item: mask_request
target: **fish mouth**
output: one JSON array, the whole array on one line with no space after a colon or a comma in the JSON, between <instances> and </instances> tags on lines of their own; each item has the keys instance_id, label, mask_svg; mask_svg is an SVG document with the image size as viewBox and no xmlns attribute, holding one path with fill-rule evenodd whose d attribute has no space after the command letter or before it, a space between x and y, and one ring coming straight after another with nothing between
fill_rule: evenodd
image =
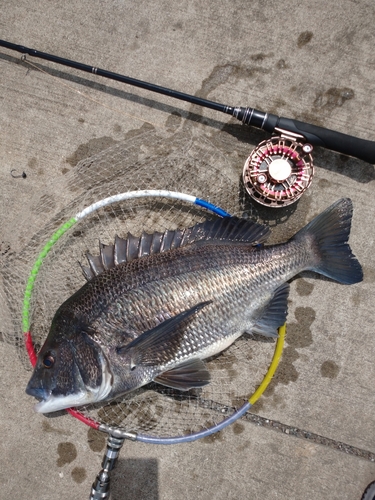
<instances>
[{"instance_id":1,"label":"fish mouth","mask_svg":"<svg viewBox=\"0 0 375 500\"><path fill-rule=\"evenodd\" d=\"M40 387L33 387L29 384L26 389L26 393L39 401L35 406L34 410L39 413L47 413L62 410L79 404L83 404L90 402L89 393L82 390L78 392L67 395L61 395L55 396L52 392Z\"/></svg>"},{"instance_id":2,"label":"fish mouth","mask_svg":"<svg viewBox=\"0 0 375 500\"><path fill-rule=\"evenodd\" d=\"M66 395L54 395L52 391L48 392L42 388L33 388L28 386L26 390L27 393L40 401L34 406L34 410L39 413L48 413L98 402L104 401L112 390L113 382L113 375L109 368L104 356L101 356L102 374L102 381L99 387L91 387L85 386L77 392Z\"/></svg>"},{"instance_id":3,"label":"fish mouth","mask_svg":"<svg viewBox=\"0 0 375 500\"><path fill-rule=\"evenodd\" d=\"M25 393L31 396L32 396L40 401L48 398L50 394L44 388L40 388L32 387L31 385L31 381L30 381L27 387Z\"/></svg>"},{"instance_id":4,"label":"fish mouth","mask_svg":"<svg viewBox=\"0 0 375 500\"><path fill-rule=\"evenodd\" d=\"M55 396L51 394L48 398L45 398L40 401L34 406L34 410L39 413L48 413L66 409L77 406L87 404L92 402L91 394L88 392L80 391L76 393L65 396Z\"/></svg>"}]
</instances>

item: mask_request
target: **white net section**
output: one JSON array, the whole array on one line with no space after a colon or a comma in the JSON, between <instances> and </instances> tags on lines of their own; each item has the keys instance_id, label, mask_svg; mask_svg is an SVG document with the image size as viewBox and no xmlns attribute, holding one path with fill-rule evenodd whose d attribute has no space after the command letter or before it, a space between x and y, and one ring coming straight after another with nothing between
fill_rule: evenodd
<instances>
[{"instance_id":1,"label":"white net section","mask_svg":"<svg viewBox=\"0 0 375 500\"><path fill-rule=\"evenodd\" d=\"M23 344L22 325L22 306L25 287L30 271L40 252L56 229L90 204L117 193L148 189L162 189L182 192L207 200L232 214L243 215L246 207L239 187L240 169L233 166L228 158L205 138L193 136L186 131L172 135L146 130L133 137L81 162L40 198L31 198L27 218L19 227L19 241L24 243L18 252L4 245L1 257L1 330L3 338L14 345L20 359L20 369L32 370ZM224 352L207 364L212 380L205 388L184 393L152 383L114 402L81 408L84 414L101 423L160 437L184 435L211 427L229 415L246 401L260 383L269 366L274 349L274 342L267 342L245 335ZM137 236L144 230L150 232L185 227L214 216L208 211L184 202L161 198L142 198L114 204L99 210L79 221L58 240L45 259L38 274L32 295L30 319L33 342L37 351L46 337L54 314L58 306L85 283L79 262L86 264L85 252L98 255L99 241L111 245L116 234L125 238L128 231Z\"/></svg>"}]
</instances>

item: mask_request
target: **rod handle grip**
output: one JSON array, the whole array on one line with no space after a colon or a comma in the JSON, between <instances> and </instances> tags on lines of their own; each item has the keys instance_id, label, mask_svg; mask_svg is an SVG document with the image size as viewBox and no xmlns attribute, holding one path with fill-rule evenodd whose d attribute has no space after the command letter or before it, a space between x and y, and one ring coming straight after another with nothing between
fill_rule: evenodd
<instances>
[{"instance_id":1,"label":"rod handle grip","mask_svg":"<svg viewBox=\"0 0 375 500\"><path fill-rule=\"evenodd\" d=\"M315 146L320 146L346 155L355 157L371 164L375 164L375 142L373 141L362 139L321 127L295 120L274 115L268 114L263 124L263 129L272 133L276 127L287 130L291 132L303 135L309 143Z\"/></svg>"}]
</instances>

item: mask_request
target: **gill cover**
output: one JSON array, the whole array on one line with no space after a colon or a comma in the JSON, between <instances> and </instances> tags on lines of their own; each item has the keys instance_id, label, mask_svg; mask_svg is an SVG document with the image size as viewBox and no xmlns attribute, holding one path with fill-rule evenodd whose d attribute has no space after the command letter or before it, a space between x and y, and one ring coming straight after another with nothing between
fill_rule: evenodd
<instances>
[{"instance_id":1,"label":"gill cover","mask_svg":"<svg viewBox=\"0 0 375 500\"><path fill-rule=\"evenodd\" d=\"M109 391L112 380L108 380L108 369L106 361L100 349L86 332L82 331L70 338L64 338L61 334L54 338L54 328L50 333L38 356L37 362L32 376L26 388L26 393L42 401L36 407L36 411L43 412L55 411L77 405L95 401L99 392L102 398Z\"/></svg>"}]
</instances>

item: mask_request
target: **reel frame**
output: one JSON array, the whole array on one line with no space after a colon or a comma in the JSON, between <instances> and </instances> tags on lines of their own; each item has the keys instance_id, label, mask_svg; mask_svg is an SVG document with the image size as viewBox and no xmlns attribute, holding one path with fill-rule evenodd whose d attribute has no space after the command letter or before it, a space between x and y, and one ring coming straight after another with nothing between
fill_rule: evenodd
<instances>
[{"instance_id":1,"label":"reel frame","mask_svg":"<svg viewBox=\"0 0 375 500\"><path fill-rule=\"evenodd\" d=\"M314 173L313 159L311 154L313 150L313 146L307 142L304 136L282 129L275 128L278 135L274 135L269 139L263 141L251 152L244 165L242 177L245 188L251 198L262 205L274 208L281 208L295 203L310 186Z\"/></svg>"}]
</instances>

